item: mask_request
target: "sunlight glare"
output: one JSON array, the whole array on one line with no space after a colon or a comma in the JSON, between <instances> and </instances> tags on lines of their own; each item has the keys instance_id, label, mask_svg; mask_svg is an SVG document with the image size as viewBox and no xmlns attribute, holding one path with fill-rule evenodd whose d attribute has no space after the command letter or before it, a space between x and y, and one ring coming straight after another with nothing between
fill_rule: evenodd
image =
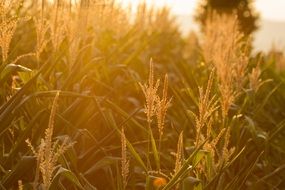
<instances>
[{"instance_id":1,"label":"sunlight glare","mask_svg":"<svg viewBox=\"0 0 285 190\"><path fill-rule=\"evenodd\" d=\"M188 14L186 15L192 14L198 1L199 0L178 0L180 1L174 0L118 0L119 3L122 3L123 7L124 6L132 5L130 6L134 9L142 2L146 2L148 5L158 7L168 6L172 10L174 14L178 15L182 15Z\"/></svg>"}]
</instances>

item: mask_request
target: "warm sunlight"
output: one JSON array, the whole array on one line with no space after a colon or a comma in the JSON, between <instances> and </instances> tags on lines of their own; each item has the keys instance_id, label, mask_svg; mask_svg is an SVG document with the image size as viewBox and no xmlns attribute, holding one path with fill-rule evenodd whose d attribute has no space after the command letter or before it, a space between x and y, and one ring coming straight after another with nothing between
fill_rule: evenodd
<instances>
[{"instance_id":1,"label":"warm sunlight","mask_svg":"<svg viewBox=\"0 0 285 190\"><path fill-rule=\"evenodd\" d=\"M146 2L149 6L161 7L166 6L170 7L174 14L179 15L193 15L197 4L200 0L115 0L120 4L121 4L126 7L126 6L131 5L132 8L135 12L135 8L142 2ZM283 0L253 0L253 4L258 12L259 12L262 18L271 20L280 21L285 21L285 10L284 12L285 5L285 1ZM73 0L71 1L78 2L78 0L77 0ZM49 0L48 1L52 2L55 0Z\"/></svg>"},{"instance_id":2,"label":"warm sunlight","mask_svg":"<svg viewBox=\"0 0 285 190\"><path fill-rule=\"evenodd\" d=\"M11 0L0 0L0 190L195 190L236 190L240 189L265 190L284 190L285 183L285 52L283 48L285 44L285 0Z\"/></svg>"},{"instance_id":3,"label":"warm sunlight","mask_svg":"<svg viewBox=\"0 0 285 190\"><path fill-rule=\"evenodd\" d=\"M285 1L283 0L256 0L255 5L256 5L256 9L260 12L262 17L266 19L280 21L285 21L285 13L284 9L285 7Z\"/></svg>"},{"instance_id":4,"label":"warm sunlight","mask_svg":"<svg viewBox=\"0 0 285 190\"><path fill-rule=\"evenodd\" d=\"M194 12L197 4L200 0L118 0L118 2L122 2L123 5L127 5L131 3L132 7L136 7L140 2L145 2L150 5L153 5L157 7L161 7L165 5L169 6L173 11L175 14L180 15L193 15ZM285 5L285 1L283 0L255 0L253 4L256 6L256 10L261 14L262 18L273 20L281 20L285 21L285 10L284 12Z\"/></svg>"},{"instance_id":5,"label":"warm sunlight","mask_svg":"<svg viewBox=\"0 0 285 190\"><path fill-rule=\"evenodd\" d=\"M149 5L153 5L157 7L162 7L166 5L166 6L170 7L175 14L191 14L196 5L198 1L198 0L159 0L118 0L118 2L122 2L125 5L131 4L134 8L135 7L141 2L145 2Z\"/></svg>"}]
</instances>

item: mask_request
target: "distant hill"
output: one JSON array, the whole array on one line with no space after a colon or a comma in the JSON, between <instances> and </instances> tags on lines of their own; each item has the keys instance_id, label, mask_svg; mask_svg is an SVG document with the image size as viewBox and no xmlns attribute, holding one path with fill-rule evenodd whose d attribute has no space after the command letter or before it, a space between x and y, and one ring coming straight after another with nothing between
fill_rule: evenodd
<instances>
[{"instance_id":1,"label":"distant hill","mask_svg":"<svg viewBox=\"0 0 285 190\"><path fill-rule=\"evenodd\" d=\"M283 22L265 20L261 20L259 24L259 30L255 32L254 37L254 46L256 51L266 51L270 50L273 45L274 44L276 48L280 49L284 51L285 51L285 21ZM197 24L195 23L190 15L177 15L177 22L180 27L181 32L185 35L187 35L189 31L193 30L194 31L199 32L199 28Z\"/></svg>"}]
</instances>

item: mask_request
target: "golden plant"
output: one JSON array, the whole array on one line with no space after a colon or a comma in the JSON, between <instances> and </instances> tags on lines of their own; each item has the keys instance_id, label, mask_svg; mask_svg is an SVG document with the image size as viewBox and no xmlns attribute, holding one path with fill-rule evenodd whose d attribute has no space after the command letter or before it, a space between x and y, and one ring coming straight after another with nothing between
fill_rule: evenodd
<instances>
[{"instance_id":1,"label":"golden plant","mask_svg":"<svg viewBox=\"0 0 285 190\"><path fill-rule=\"evenodd\" d=\"M153 135L151 127L152 120L153 116L155 116L157 110L157 106L156 104L158 96L157 93L158 88L160 84L159 85L160 81L158 79L155 84L154 79L154 67L152 59L150 61L150 67L149 74L148 85L147 83L143 85L140 82L139 84L144 94L145 98L145 107L144 111L146 115L147 119L148 127L148 153L150 150L150 141L153 144L152 138L153 140ZM157 155L157 151L155 149L154 152L155 158L157 162L157 168L160 172L159 159L159 155ZM160 149L161 142L160 140L159 143L159 147Z\"/></svg>"},{"instance_id":2,"label":"golden plant","mask_svg":"<svg viewBox=\"0 0 285 190\"><path fill-rule=\"evenodd\" d=\"M31 150L36 157L37 159L37 165L34 185L34 189L38 189L36 187L39 180L39 172L41 175L44 189L49 189L52 179L54 171L55 171L57 162L59 158L69 147L73 145L72 143L69 143L67 138L63 141L61 145L59 145L59 141L58 140L54 142L52 138L54 129L55 116L58 103L59 93L58 91L54 99L51 110L48 127L45 131L45 138L41 140L38 150L36 151L29 140L27 139L26 141Z\"/></svg>"},{"instance_id":3,"label":"golden plant","mask_svg":"<svg viewBox=\"0 0 285 190\"><path fill-rule=\"evenodd\" d=\"M88 26L94 28L96 32L101 31L111 30L113 31L118 35L122 36L126 34L130 29L130 26L129 19L131 16L131 12L130 8L126 8L124 9L120 6L118 1L114 0L110 0L104 2L100 1L96 1L90 4L88 8Z\"/></svg>"},{"instance_id":4,"label":"golden plant","mask_svg":"<svg viewBox=\"0 0 285 190\"><path fill-rule=\"evenodd\" d=\"M213 172L217 172L218 169L222 169L222 168L229 160L235 150L235 147L229 148L230 134L230 128L228 127L224 127L218 134L208 145L207 149L210 153L212 158L212 163L211 163L213 167ZM218 145L218 144L221 144L220 149ZM208 178L211 178L211 175L209 175Z\"/></svg>"},{"instance_id":5,"label":"golden plant","mask_svg":"<svg viewBox=\"0 0 285 190\"><path fill-rule=\"evenodd\" d=\"M177 147L177 151L175 157L176 155L175 166L174 173L177 173L180 169L183 163L184 156L184 152L183 137L183 132L181 132L178 139Z\"/></svg>"},{"instance_id":6,"label":"golden plant","mask_svg":"<svg viewBox=\"0 0 285 190\"><path fill-rule=\"evenodd\" d=\"M214 122L218 119L215 117L220 117L218 111L217 112L218 106L218 101L215 95L211 95L214 73L213 69L209 77L207 86L205 91L199 86L199 91L198 114L192 113L194 117L195 121L196 132L195 145L198 146L203 142L207 140L203 147L209 153L211 158L208 163L202 162L199 164L198 169L201 173L204 173L209 180L217 170L218 168L222 167L224 163L228 162L228 161L234 150L234 148L229 149L230 132L230 128L227 126L223 126L218 133L214 132L218 129L213 128ZM207 168L210 161L212 168Z\"/></svg>"},{"instance_id":7,"label":"golden plant","mask_svg":"<svg viewBox=\"0 0 285 190\"><path fill-rule=\"evenodd\" d=\"M260 60L257 65L255 66L257 67L252 68L252 70L250 74L249 75L249 81L250 89L254 91L256 93L261 85L262 85L262 80L260 78L261 73L260 64Z\"/></svg>"},{"instance_id":8,"label":"golden plant","mask_svg":"<svg viewBox=\"0 0 285 190\"><path fill-rule=\"evenodd\" d=\"M205 127L210 128L211 126L212 121L211 119L212 115L218 107L218 105L217 107L218 102L215 95L211 97L211 90L213 83L214 71L212 71L209 78L207 86L205 91L204 92L203 88L199 87L199 95L198 110L198 114L192 113L194 117L195 121L196 132L196 136L195 145L198 146L201 142L205 140L205 135L203 135L202 131ZM210 133L210 132L209 128L207 131L209 131L206 133Z\"/></svg>"},{"instance_id":9,"label":"golden plant","mask_svg":"<svg viewBox=\"0 0 285 190\"><path fill-rule=\"evenodd\" d=\"M206 174L204 175L208 178L206 179L211 179L216 173L219 169L223 169L222 168L229 160L233 153L235 149L235 147L229 148L230 134L230 129L229 127L225 127L220 130L220 132L215 135L213 134L208 137L209 140L206 142L204 146L203 145L204 150L208 152L211 159L207 160L207 163L203 162L200 163L198 168L202 171L199 172Z\"/></svg>"},{"instance_id":10,"label":"golden plant","mask_svg":"<svg viewBox=\"0 0 285 190\"><path fill-rule=\"evenodd\" d=\"M157 91L160 84L160 80L157 80L155 84L154 83L154 69L153 62L151 59L150 63L150 67L148 83L143 85L140 82L139 85L140 85L145 96L146 101L145 106L145 112L147 116L147 122L150 123L152 122L152 118L155 114L157 118L157 125L160 137L162 136L165 122L166 113L172 99L168 99L167 90L168 92L168 76L166 73L164 80L164 84L162 96L161 98L157 95Z\"/></svg>"},{"instance_id":11,"label":"golden plant","mask_svg":"<svg viewBox=\"0 0 285 190\"><path fill-rule=\"evenodd\" d=\"M216 135L212 130L212 118L214 117L211 117L208 123L207 130L207 134L206 136L208 140L203 147L209 154L211 158L207 161L208 163L207 164L202 162L200 166L201 172L205 174L205 175L209 180L214 175L215 175L217 171L223 167L225 163L227 163L232 155L235 149L235 147L230 148L229 146L230 138L230 127L227 126L222 128ZM207 168L210 166L212 168Z\"/></svg>"},{"instance_id":12,"label":"golden plant","mask_svg":"<svg viewBox=\"0 0 285 190\"><path fill-rule=\"evenodd\" d=\"M159 82L161 81L157 80L158 81L154 82L154 67L152 59L150 61L150 67L148 83L143 85L140 82L139 84L145 96L145 112L147 117L147 121L150 127L151 121L152 123L152 118L156 113L156 103L155 105L157 98L157 91L159 86Z\"/></svg>"},{"instance_id":13,"label":"golden plant","mask_svg":"<svg viewBox=\"0 0 285 190\"><path fill-rule=\"evenodd\" d=\"M246 71L248 64L248 47L249 41L240 40L244 37L239 31L237 19L235 15L227 16L229 15L220 15L214 12L208 19L206 23L204 41L202 45L202 48L205 60L207 64L212 64L215 68L219 83L219 88L221 96L220 99L222 114L224 120L227 117L229 108L232 105L236 98L240 93L245 82L247 78Z\"/></svg>"},{"instance_id":14,"label":"golden plant","mask_svg":"<svg viewBox=\"0 0 285 190\"><path fill-rule=\"evenodd\" d=\"M233 65L233 71L234 85L238 94L239 93L243 90L242 89L247 79L247 75L249 59L249 46L251 38L249 38L248 41L245 42L244 47L245 45L244 50L240 51L238 55L238 59L236 61ZM240 49L243 47L239 47Z\"/></svg>"},{"instance_id":15,"label":"golden plant","mask_svg":"<svg viewBox=\"0 0 285 190\"><path fill-rule=\"evenodd\" d=\"M145 3L140 3L137 8L135 19L135 25L139 27L143 30L147 29L147 22L150 21L145 18L152 18L152 16L154 12L155 11L151 8L147 7L147 4Z\"/></svg>"},{"instance_id":16,"label":"golden plant","mask_svg":"<svg viewBox=\"0 0 285 190\"><path fill-rule=\"evenodd\" d=\"M226 128L222 128L224 129L221 129L217 136L211 141L211 147L216 147L221 139L222 139L223 136L226 131Z\"/></svg>"},{"instance_id":17,"label":"golden plant","mask_svg":"<svg viewBox=\"0 0 285 190\"><path fill-rule=\"evenodd\" d=\"M161 98L157 93L160 84L160 80L157 80L155 84L154 79L154 69L153 62L154 61L150 60L150 67L148 83L143 85L140 82L139 85L140 85L145 97L145 108L144 112L146 113L149 133L148 149L150 149L150 142L152 143L153 149L158 171L161 172L160 169L160 156L158 152L160 152L163 132L165 123L165 119L167 110L172 99L168 99L167 95L168 85L168 75L165 75L164 82L164 86ZM157 126L159 134L159 141L158 150L160 151L157 151L156 144L154 141L154 139L151 127L152 119L153 116L156 116L157 122Z\"/></svg>"},{"instance_id":18,"label":"golden plant","mask_svg":"<svg viewBox=\"0 0 285 190\"><path fill-rule=\"evenodd\" d=\"M67 15L67 9L65 5L65 4L60 3L60 1L54 1L53 7L50 17L51 15L49 22L51 34L51 39L54 50L56 52L60 46L66 36L66 31Z\"/></svg>"},{"instance_id":19,"label":"golden plant","mask_svg":"<svg viewBox=\"0 0 285 190\"><path fill-rule=\"evenodd\" d=\"M228 162L229 158L233 152L234 150L234 148L230 149L227 147L229 147L230 135L230 128L227 128L227 129L224 136L224 142L222 150L222 159L221 159L224 163Z\"/></svg>"},{"instance_id":20,"label":"golden plant","mask_svg":"<svg viewBox=\"0 0 285 190\"><path fill-rule=\"evenodd\" d=\"M47 38L46 40L46 35L49 29L49 25L47 21L44 17L38 18L37 17L33 19L35 24L37 38L36 49L36 57L38 62L40 58L40 56L42 52L46 46L48 42Z\"/></svg>"},{"instance_id":21,"label":"golden plant","mask_svg":"<svg viewBox=\"0 0 285 190\"><path fill-rule=\"evenodd\" d=\"M42 52L46 46L48 42L47 38L46 40L46 35L49 29L49 25L48 21L45 17L44 19L44 15L45 1L42 1L41 4L40 15L36 14L36 15L33 19L36 31L36 47L35 52L38 63ZM37 10L38 6L37 1L35 4L35 7Z\"/></svg>"},{"instance_id":22,"label":"golden plant","mask_svg":"<svg viewBox=\"0 0 285 190\"><path fill-rule=\"evenodd\" d=\"M121 169L123 180L123 188L125 189L127 185L129 172L129 160L127 158L127 152L126 141L126 137L124 131L124 129L122 129L121 134L121 143L122 149L121 154L122 158L121 165Z\"/></svg>"},{"instance_id":23,"label":"golden plant","mask_svg":"<svg viewBox=\"0 0 285 190\"><path fill-rule=\"evenodd\" d=\"M167 110L171 101L171 99L168 99L167 95L168 85L168 76L166 73L165 77L164 82L163 94L161 99L159 96L157 96L156 101L156 107L157 125L159 133L159 136L160 142L163 134L163 131L165 123L165 119Z\"/></svg>"},{"instance_id":24,"label":"golden plant","mask_svg":"<svg viewBox=\"0 0 285 190\"><path fill-rule=\"evenodd\" d=\"M184 150L183 135L183 131L182 131L179 136L177 146L177 150L175 156L175 162L174 173L171 175L176 175L174 174L178 173L182 166L184 159ZM175 189L179 189L179 185L177 184L175 188Z\"/></svg>"},{"instance_id":25,"label":"golden plant","mask_svg":"<svg viewBox=\"0 0 285 190\"><path fill-rule=\"evenodd\" d=\"M168 7L164 7L157 9L153 6L149 6L147 3L142 1L138 6L137 8L134 25L140 30L137 32L142 31L147 31L148 33L152 33L155 26L155 31L161 33L159 32L169 31L169 30L173 31L177 31L177 25L175 22L175 17L172 16L171 13L170 9Z\"/></svg>"},{"instance_id":26,"label":"golden plant","mask_svg":"<svg viewBox=\"0 0 285 190\"><path fill-rule=\"evenodd\" d=\"M80 51L88 46L93 47L93 42L90 38L90 34L86 31L92 27L92 20L94 20L93 16L99 14L96 9L92 9L95 8L94 3L86 1L85 3L81 3L80 6L74 7L67 13L67 11L66 10L65 18L63 19L65 23L64 28L67 39L68 45L68 52L69 68L71 69L73 68L77 58L80 53ZM85 43L84 41L88 38L90 43L89 43L82 47L81 45ZM95 12L96 14L93 13Z\"/></svg>"},{"instance_id":27,"label":"golden plant","mask_svg":"<svg viewBox=\"0 0 285 190\"><path fill-rule=\"evenodd\" d=\"M2 53L2 62L5 63L8 57L10 46L11 41L16 29L19 19L17 16L13 16L9 13L13 10L11 9L18 8L20 5L20 1L18 0L14 0L8 1L4 0L0 0L0 45Z\"/></svg>"}]
</instances>

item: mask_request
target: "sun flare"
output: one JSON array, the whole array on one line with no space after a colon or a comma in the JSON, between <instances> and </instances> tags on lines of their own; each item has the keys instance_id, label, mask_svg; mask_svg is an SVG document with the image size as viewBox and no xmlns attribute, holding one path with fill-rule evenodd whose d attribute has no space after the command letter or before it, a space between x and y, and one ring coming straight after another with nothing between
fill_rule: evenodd
<instances>
[{"instance_id":1,"label":"sun flare","mask_svg":"<svg viewBox=\"0 0 285 190\"><path fill-rule=\"evenodd\" d=\"M268 50L258 50L254 38L271 43L270 37L285 33L285 25L275 19L285 20L282 1L276 0L255 0L225 0L0 0L0 189L40 190L66 189L77 190L116 189L121 190L222 189L284 189L285 185L285 52L277 46L264 45ZM198 30L192 30L195 24ZM261 12L261 17L256 12Z\"/></svg>"}]
</instances>

